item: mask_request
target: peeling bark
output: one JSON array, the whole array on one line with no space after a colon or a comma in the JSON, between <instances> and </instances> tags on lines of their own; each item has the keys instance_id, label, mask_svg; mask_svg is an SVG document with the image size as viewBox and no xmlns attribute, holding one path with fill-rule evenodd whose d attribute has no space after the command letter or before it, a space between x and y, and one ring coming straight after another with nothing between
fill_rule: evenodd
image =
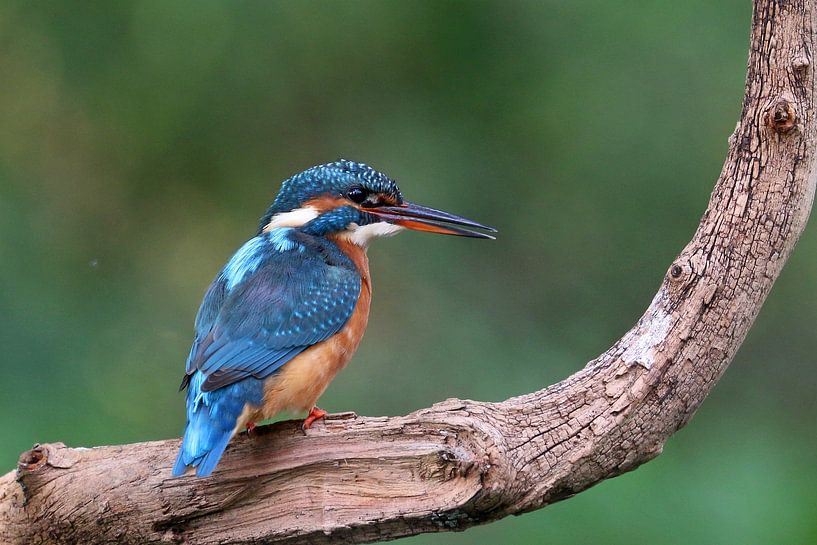
<instances>
[{"instance_id":1,"label":"peeling bark","mask_svg":"<svg viewBox=\"0 0 817 545\"><path fill-rule=\"evenodd\" d=\"M209 544L370 542L435 531L456 530L535 509L569 497L605 479L622 474L657 456L668 437L687 423L730 363L806 224L815 189L815 125L813 61L816 0L755 1L746 89L740 121L730 139L728 156L695 236L669 267L655 299L631 331L581 371L550 388L495 404L452 399L400 418L363 418L350 413L330 416L304 436L291 421L260 428L256 437L237 436L213 477L170 479L170 469L179 440L73 450L60 444L40 445L22 455L17 470L0 477L0 542L10 544L55 543Z\"/></svg>"}]
</instances>

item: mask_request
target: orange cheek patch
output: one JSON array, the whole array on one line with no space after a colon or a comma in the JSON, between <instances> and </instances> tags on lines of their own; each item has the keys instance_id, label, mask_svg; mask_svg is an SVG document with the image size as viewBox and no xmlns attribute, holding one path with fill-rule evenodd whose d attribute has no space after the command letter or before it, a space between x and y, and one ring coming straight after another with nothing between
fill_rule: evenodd
<instances>
[{"instance_id":1,"label":"orange cheek patch","mask_svg":"<svg viewBox=\"0 0 817 545\"><path fill-rule=\"evenodd\" d=\"M324 195L312 199L303 204L304 207L311 207L318 211L320 214L339 207L353 204L343 198L330 195Z\"/></svg>"}]
</instances>

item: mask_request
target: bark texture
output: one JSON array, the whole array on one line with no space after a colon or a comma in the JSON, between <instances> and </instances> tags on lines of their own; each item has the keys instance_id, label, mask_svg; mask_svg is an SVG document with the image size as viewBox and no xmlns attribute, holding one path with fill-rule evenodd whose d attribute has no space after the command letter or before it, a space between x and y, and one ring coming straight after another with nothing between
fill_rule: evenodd
<instances>
[{"instance_id":1,"label":"bark texture","mask_svg":"<svg viewBox=\"0 0 817 545\"><path fill-rule=\"evenodd\" d=\"M401 418L362 418L350 413L332 416L303 436L293 422L261 428L257 437L237 436L212 478L169 478L178 440L74 450L59 444L42 445L22 454L18 469L0 478L0 542L6 544L61 543L131 543L136 544L363 543L434 531L456 530L538 508L569 497L597 483L633 469L658 455L668 437L687 423L732 360L807 221L815 188L814 28L816 0L755 1L745 96L740 120L730 140L727 159L696 234L669 267L658 292L641 319L622 339L576 374L550 388L495 404L452 399Z\"/></svg>"}]
</instances>

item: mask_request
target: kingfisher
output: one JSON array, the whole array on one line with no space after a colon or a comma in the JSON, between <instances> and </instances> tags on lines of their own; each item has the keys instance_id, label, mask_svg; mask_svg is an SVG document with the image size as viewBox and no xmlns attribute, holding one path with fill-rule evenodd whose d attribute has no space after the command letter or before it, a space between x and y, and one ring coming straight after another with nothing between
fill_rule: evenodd
<instances>
[{"instance_id":1,"label":"kingfisher","mask_svg":"<svg viewBox=\"0 0 817 545\"><path fill-rule=\"evenodd\" d=\"M493 240L495 229L462 217L405 201L395 181L365 164L342 159L331 163L312 167L284 181L276 198L261 219L256 235L237 250L207 289L195 320L195 334L180 389L186 389L186 431L171 474L181 476L192 466L200 478L211 475L233 435L285 410L308 413L302 425L304 431L327 414L315 404L333 378L348 363L359 344L367 325L372 291L367 252L368 243L375 238L393 235L404 229Z\"/></svg>"}]
</instances>

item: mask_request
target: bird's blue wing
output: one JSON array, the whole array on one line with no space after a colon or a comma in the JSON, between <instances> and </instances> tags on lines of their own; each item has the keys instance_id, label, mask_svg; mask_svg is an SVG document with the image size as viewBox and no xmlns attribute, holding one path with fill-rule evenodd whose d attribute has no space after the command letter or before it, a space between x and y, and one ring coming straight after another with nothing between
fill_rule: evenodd
<instances>
[{"instance_id":1,"label":"bird's blue wing","mask_svg":"<svg viewBox=\"0 0 817 545\"><path fill-rule=\"evenodd\" d=\"M255 247L254 252L245 253L245 260L254 265L251 271L237 266L231 260L210 288L200 309L196 324L197 333L187 364L187 374L198 371L207 376L202 385L202 391L211 391L249 377L265 378L308 347L330 337L340 331L354 311L360 291L361 279L354 266L338 249L327 261L326 251L297 244L278 246L268 241Z\"/></svg>"}]
</instances>

